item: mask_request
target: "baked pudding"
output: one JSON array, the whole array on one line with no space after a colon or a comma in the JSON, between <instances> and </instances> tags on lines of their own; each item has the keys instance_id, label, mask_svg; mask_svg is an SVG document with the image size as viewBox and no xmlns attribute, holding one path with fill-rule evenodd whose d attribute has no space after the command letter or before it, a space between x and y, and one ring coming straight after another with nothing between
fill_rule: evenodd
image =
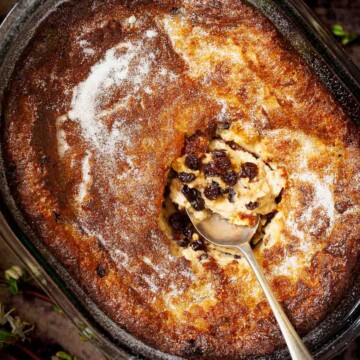
<instances>
[{"instance_id":1,"label":"baked pudding","mask_svg":"<svg viewBox=\"0 0 360 360\"><path fill-rule=\"evenodd\" d=\"M267 302L245 260L235 252L221 250L204 242L191 226L182 209L188 205L200 216L207 216L206 211L218 211L235 223L252 223L254 216L261 216L262 225L253 243L255 254L280 302L300 334L306 334L327 316L345 295L358 268L360 224L360 147L358 130L313 72L260 12L244 1L221 0L163 1L71 0L63 3L43 21L18 63L9 84L4 106L2 143L9 182L14 198L38 236L104 313L121 327L152 347L184 358L231 359L269 354L283 346L283 340Z\"/></svg>"}]
</instances>

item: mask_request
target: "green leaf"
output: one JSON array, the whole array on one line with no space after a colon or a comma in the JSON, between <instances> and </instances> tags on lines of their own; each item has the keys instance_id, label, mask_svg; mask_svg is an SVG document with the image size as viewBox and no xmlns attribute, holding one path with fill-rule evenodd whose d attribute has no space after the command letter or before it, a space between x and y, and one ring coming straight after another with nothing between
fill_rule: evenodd
<instances>
[{"instance_id":1,"label":"green leaf","mask_svg":"<svg viewBox=\"0 0 360 360\"><path fill-rule=\"evenodd\" d=\"M348 34L348 32L344 30L344 29L341 24L334 24L332 28L332 32L335 36L342 37Z\"/></svg>"},{"instance_id":2,"label":"green leaf","mask_svg":"<svg viewBox=\"0 0 360 360\"><path fill-rule=\"evenodd\" d=\"M62 314L63 312L61 308L56 305L53 305L53 310L59 314Z\"/></svg>"},{"instance_id":3,"label":"green leaf","mask_svg":"<svg viewBox=\"0 0 360 360\"><path fill-rule=\"evenodd\" d=\"M332 33L336 36L340 38L341 38L341 42L343 46L347 45L356 40L359 36L359 35L354 33L350 33L343 28L342 25L338 24L334 24L332 28Z\"/></svg>"},{"instance_id":4,"label":"green leaf","mask_svg":"<svg viewBox=\"0 0 360 360\"><path fill-rule=\"evenodd\" d=\"M17 280L13 279L8 279L7 282L8 289L11 295L17 295L19 292L19 288Z\"/></svg>"},{"instance_id":5,"label":"green leaf","mask_svg":"<svg viewBox=\"0 0 360 360\"><path fill-rule=\"evenodd\" d=\"M56 353L56 357L62 360L74 360L72 356L62 351Z\"/></svg>"},{"instance_id":6,"label":"green leaf","mask_svg":"<svg viewBox=\"0 0 360 360\"><path fill-rule=\"evenodd\" d=\"M15 343L18 339L18 337L14 334L10 333L10 332L3 329L0 329L0 347Z\"/></svg>"},{"instance_id":7,"label":"green leaf","mask_svg":"<svg viewBox=\"0 0 360 360\"><path fill-rule=\"evenodd\" d=\"M355 34L349 34L345 36L344 36L342 40L342 45L344 45L344 46L349 44L354 41L358 39L359 35Z\"/></svg>"}]
</instances>

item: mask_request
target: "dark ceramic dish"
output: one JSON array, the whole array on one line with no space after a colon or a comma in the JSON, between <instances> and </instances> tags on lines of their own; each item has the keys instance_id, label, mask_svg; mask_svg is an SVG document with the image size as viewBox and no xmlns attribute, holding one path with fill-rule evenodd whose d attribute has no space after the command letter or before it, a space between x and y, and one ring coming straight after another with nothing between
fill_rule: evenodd
<instances>
[{"instance_id":1,"label":"dark ceramic dish","mask_svg":"<svg viewBox=\"0 0 360 360\"><path fill-rule=\"evenodd\" d=\"M22 260L44 289L59 305L75 323L86 337L113 359L134 359L144 357L150 359L176 359L175 357L162 353L145 345L121 329L101 312L98 308L83 292L66 271L43 246L26 223L10 194L5 177L3 163L0 148L0 190L1 194L0 221L0 236ZM320 25L306 6L299 0L248 0L268 17L314 70L328 88L343 106L355 123L360 126L360 71L349 59L324 28ZM42 19L64 0L19 0L0 28L0 116L3 93L18 58ZM330 314L326 320L304 338L315 358L330 359L346 347L360 332L360 282L354 279L354 286L334 312ZM289 357L288 351L284 350L274 354L270 358L284 359Z\"/></svg>"}]
</instances>

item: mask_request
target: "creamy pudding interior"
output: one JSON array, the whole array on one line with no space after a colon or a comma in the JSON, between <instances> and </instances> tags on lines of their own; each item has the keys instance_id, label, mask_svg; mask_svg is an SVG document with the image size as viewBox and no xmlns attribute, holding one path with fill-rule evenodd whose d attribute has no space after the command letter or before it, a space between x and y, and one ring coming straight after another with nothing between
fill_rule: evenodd
<instances>
[{"instance_id":1,"label":"creamy pudding interior","mask_svg":"<svg viewBox=\"0 0 360 360\"><path fill-rule=\"evenodd\" d=\"M192 213L195 219L200 221L216 213L233 224L253 227L256 223L259 214L261 218L259 230L254 238L253 243L257 243L263 235L262 228L267 225L276 213L282 190L286 184L285 170L279 165L264 161L259 155L232 139L239 139L237 123L219 125L211 130L213 134L198 132L186 139L182 156L176 159L173 163L169 182L170 186L170 201L164 201L170 209L168 217L169 224L175 232L174 237L183 248L189 245L196 251L205 249L204 242L191 225L184 209L186 209Z\"/></svg>"}]
</instances>

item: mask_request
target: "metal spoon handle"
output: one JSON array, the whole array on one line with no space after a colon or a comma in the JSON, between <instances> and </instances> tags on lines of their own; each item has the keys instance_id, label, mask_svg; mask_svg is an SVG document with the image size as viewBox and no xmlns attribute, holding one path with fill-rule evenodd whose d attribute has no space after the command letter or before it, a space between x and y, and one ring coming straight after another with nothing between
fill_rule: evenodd
<instances>
[{"instance_id":1,"label":"metal spoon handle","mask_svg":"<svg viewBox=\"0 0 360 360\"><path fill-rule=\"evenodd\" d=\"M311 355L293 327L276 298L254 256L253 251L249 243L245 243L237 248L239 249L245 257L255 274L260 285L271 307L290 352L292 359L297 360L303 360L312 359Z\"/></svg>"}]
</instances>

